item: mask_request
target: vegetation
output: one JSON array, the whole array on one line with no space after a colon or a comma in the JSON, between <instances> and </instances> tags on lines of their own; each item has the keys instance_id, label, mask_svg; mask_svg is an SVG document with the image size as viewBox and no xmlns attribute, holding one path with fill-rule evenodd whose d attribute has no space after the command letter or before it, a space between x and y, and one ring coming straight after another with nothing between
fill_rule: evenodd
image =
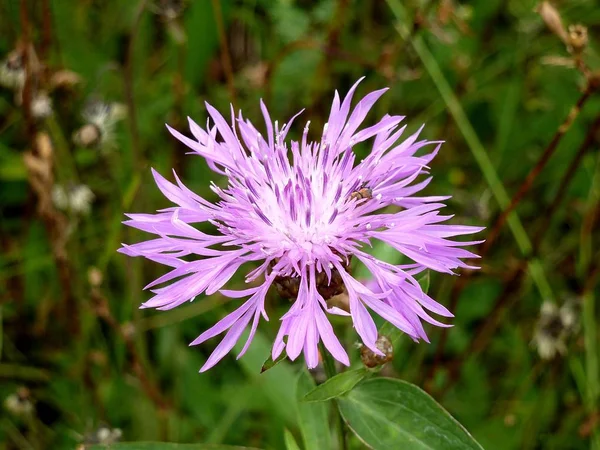
<instances>
[{"instance_id":1,"label":"vegetation","mask_svg":"<svg viewBox=\"0 0 600 450\"><path fill-rule=\"evenodd\" d=\"M600 449L600 376L598 344L600 161L600 9L594 0L539 2L532 0L387 0L295 0L13 1L0 2L0 194L0 401L0 449L70 448L113 441L209 444L223 444L267 449L336 448L339 429L334 414L334 401L348 422L369 397L375 406L393 388L404 401L439 409L415 384L432 396L487 449ZM144 234L121 225L126 212L148 212L171 206L153 183L151 166L167 177L173 168L190 189L214 201L209 182L225 183L200 157L185 155L186 149L167 132L164 122L186 133L188 115L201 125L207 121L204 100L226 113L230 103L259 124L261 97L280 123L306 108L291 134L298 138L308 117L313 131L324 126L335 88L343 93L363 75L359 95L387 86L391 88L367 119L373 121L386 113L406 115L409 133L426 124L422 137L446 141L431 167L434 178L426 193L451 196L446 209L460 224L485 225L480 272L462 271L459 277L432 275L425 280L431 295L455 313L452 329L426 328L432 342L416 344L403 335L394 339L394 358L378 374L353 372L335 385L303 397L326 377L322 367L309 376L302 361L283 361L261 374L278 328L278 318L290 305L273 291L268 298L271 321L263 323L248 353L238 361L232 354L207 373L197 373L218 342L189 348L187 344L232 309L231 300L216 293L169 311L138 310L149 294L141 288L165 272L161 265L116 253L121 243L139 242ZM362 371L356 333L345 320L333 321L356 369ZM382 246L372 251L391 263L400 263L399 254ZM344 427L347 449L365 448L355 433ZM365 441L384 449L389 435L380 432L378 445L364 437L368 430L352 427ZM440 427L460 427L449 417L439 415ZM386 430L399 434L400 415ZM228 286L241 287L245 281L237 274ZM459 445L477 445L459 432ZM377 417L361 411L379 427Z\"/></svg>"}]
</instances>

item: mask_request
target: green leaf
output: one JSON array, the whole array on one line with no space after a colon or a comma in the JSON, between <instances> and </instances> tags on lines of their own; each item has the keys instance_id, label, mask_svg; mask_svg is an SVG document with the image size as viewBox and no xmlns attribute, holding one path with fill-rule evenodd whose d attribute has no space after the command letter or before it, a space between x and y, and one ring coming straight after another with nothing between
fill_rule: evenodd
<instances>
[{"instance_id":1,"label":"green leaf","mask_svg":"<svg viewBox=\"0 0 600 450\"><path fill-rule=\"evenodd\" d=\"M310 22L308 15L301 9L294 6L293 4L285 2L275 2L269 10L275 21L277 33L286 44L297 40L307 33Z\"/></svg>"},{"instance_id":2,"label":"green leaf","mask_svg":"<svg viewBox=\"0 0 600 450\"><path fill-rule=\"evenodd\" d=\"M286 450L300 450L300 448L291 432L287 429L284 429L284 439L286 447Z\"/></svg>"},{"instance_id":3,"label":"green leaf","mask_svg":"<svg viewBox=\"0 0 600 450\"><path fill-rule=\"evenodd\" d=\"M328 449L332 448L328 419L327 403L307 403L298 401L298 418L300 429L304 442L304 448L309 449ZM302 370L299 375L296 390L298 400L302 400L307 393L315 388L315 383L311 376L306 370Z\"/></svg>"},{"instance_id":4,"label":"green leaf","mask_svg":"<svg viewBox=\"0 0 600 450\"><path fill-rule=\"evenodd\" d=\"M329 379L306 394L302 400L305 402L320 402L330 400L346 393L355 387L362 380L369 375L369 372L363 368L354 370L350 370L339 374Z\"/></svg>"},{"instance_id":5,"label":"green leaf","mask_svg":"<svg viewBox=\"0 0 600 450\"><path fill-rule=\"evenodd\" d=\"M23 158L18 152L14 151L5 146L0 144L0 152L3 154L0 158L0 180L7 181L21 181L27 179L27 172Z\"/></svg>"},{"instance_id":6,"label":"green leaf","mask_svg":"<svg viewBox=\"0 0 600 450\"><path fill-rule=\"evenodd\" d=\"M460 424L430 396L418 387L404 381L386 378L376 378L363 382L338 400L339 408L345 420L354 433L366 444L373 449L407 448L413 450L425 449L430 450L483 449Z\"/></svg>"},{"instance_id":7,"label":"green leaf","mask_svg":"<svg viewBox=\"0 0 600 450\"><path fill-rule=\"evenodd\" d=\"M261 374L260 371L264 361L271 350L271 343L261 333L257 332L254 337L252 343L243 357L237 360L238 363L250 379L254 380L258 389L262 390L265 396L271 402L273 411L277 411L287 424L294 426L296 425L296 417L293 404L296 404L296 394L295 390L297 381L295 373L290 364L283 362L270 370ZM249 330L246 330L234 347L235 351L239 353L243 347L248 335Z\"/></svg>"},{"instance_id":8,"label":"green leaf","mask_svg":"<svg viewBox=\"0 0 600 450\"><path fill-rule=\"evenodd\" d=\"M184 74L187 81L192 85L198 85L204 78L202 75L207 68L215 50L219 46L217 27L211 2L191 2L187 10L185 16L185 28L187 36L188 50L186 53ZM226 9L224 7L222 12L225 20Z\"/></svg>"},{"instance_id":9,"label":"green leaf","mask_svg":"<svg viewBox=\"0 0 600 450\"><path fill-rule=\"evenodd\" d=\"M254 447L206 444L186 444L157 442L133 442L131 443L119 443L113 444L84 446L86 450L260 450Z\"/></svg>"},{"instance_id":10,"label":"green leaf","mask_svg":"<svg viewBox=\"0 0 600 450\"><path fill-rule=\"evenodd\" d=\"M269 356L266 361L262 365L260 373L263 373L268 370L280 363L282 361L286 359L286 354L282 353L277 359L273 360L271 354L269 354Z\"/></svg>"}]
</instances>

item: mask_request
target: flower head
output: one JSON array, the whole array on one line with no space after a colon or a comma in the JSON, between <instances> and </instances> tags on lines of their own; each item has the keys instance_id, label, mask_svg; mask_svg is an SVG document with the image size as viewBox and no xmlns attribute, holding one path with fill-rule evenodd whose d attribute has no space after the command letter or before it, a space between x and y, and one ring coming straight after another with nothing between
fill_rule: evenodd
<instances>
[{"instance_id":1,"label":"flower head","mask_svg":"<svg viewBox=\"0 0 600 450\"><path fill-rule=\"evenodd\" d=\"M86 123L73 134L73 140L75 144L87 148L98 147L104 149L114 145L115 129L117 123L125 117L125 109L123 105L116 103L107 103L100 100L89 100L83 110L81 115Z\"/></svg>"},{"instance_id":2,"label":"flower head","mask_svg":"<svg viewBox=\"0 0 600 450\"><path fill-rule=\"evenodd\" d=\"M17 50L10 53L6 59L0 62L0 85L10 89L21 90L25 83L25 70L22 52Z\"/></svg>"},{"instance_id":3,"label":"flower head","mask_svg":"<svg viewBox=\"0 0 600 450\"><path fill-rule=\"evenodd\" d=\"M472 268L461 260L477 256L461 247L475 243L450 241L450 237L478 232L482 228L442 224L451 217L439 214L445 198L416 196L432 179L417 181L442 144L418 139L420 131L400 141L406 127L398 127L404 117L387 115L373 126L359 129L370 109L386 89L372 92L350 109L357 82L342 101L336 92L328 120L318 141L308 141L309 122L305 127L300 141L285 142L295 116L282 126L272 122L264 103L260 103L267 129L264 137L249 120L233 113L231 126L210 104L205 105L214 124L203 129L190 119L191 139L169 127L170 133L205 159L212 170L228 178L226 189L210 184L220 201L212 203L191 191L174 174L175 184L153 171L158 188L176 205L153 214L130 214L126 224L157 235L155 239L124 247L119 251L131 256L142 256L174 268L150 284L154 296L141 306L169 310L203 293L210 295L218 291L231 298L247 298L239 307L193 341L194 346L222 333L227 333L200 371L207 370L225 356L250 324L250 334L238 358L247 350L262 315L268 321L264 298L272 284L294 300L282 321L271 353L275 359L284 351L294 361L302 352L309 367L317 366L319 340L338 361L348 365L348 356L333 331L326 314L348 315L365 346L377 353L377 329L369 308L416 340L427 339L421 320L440 326L448 326L431 317L429 312L452 318L451 312L424 293L414 276L427 269L448 273L460 267ZM363 250L375 240L381 240L413 261L409 264L395 265L379 260ZM246 274L246 281L259 285L240 291L222 289L235 272L249 262L256 266ZM372 273L377 289L370 289L351 275L350 260L356 259ZM355 162L354 145L371 140L371 152L365 159ZM348 296L348 311L327 304L329 299L343 291ZM209 221L217 231L206 235L191 225Z\"/></svg>"},{"instance_id":4,"label":"flower head","mask_svg":"<svg viewBox=\"0 0 600 450\"><path fill-rule=\"evenodd\" d=\"M567 352L567 344L572 335L578 331L579 323L579 302L574 299L569 299L560 307L553 303L546 300L542 305L538 321L536 325L531 345L536 348L540 357L545 360L550 360L559 355L565 355Z\"/></svg>"},{"instance_id":5,"label":"flower head","mask_svg":"<svg viewBox=\"0 0 600 450\"><path fill-rule=\"evenodd\" d=\"M54 204L58 209L65 211L70 211L78 215L88 215L91 209L91 205L95 197L95 196L88 186L81 184L70 184L66 186L60 185L53 185L52 196Z\"/></svg>"},{"instance_id":6,"label":"flower head","mask_svg":"<svg viewBox=\"0 0 600 450\"><path fill-rule=\"evenodd\" d=\"M52 101L50 97L44 92L38 92L32 100L31 105L31 112L33 117L37 119L44 119L50 117L53 113Z\"/></svg>"}]
</instances>

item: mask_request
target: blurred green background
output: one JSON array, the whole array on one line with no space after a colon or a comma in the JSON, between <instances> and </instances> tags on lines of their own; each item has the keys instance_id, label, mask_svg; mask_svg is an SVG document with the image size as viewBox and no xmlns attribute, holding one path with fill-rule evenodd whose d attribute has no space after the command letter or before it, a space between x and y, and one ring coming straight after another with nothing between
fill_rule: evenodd
<instances>
[{"instance_id":1,"label":"blurred green background","mask_svg":"<svg viewBox=\"0 0 600 450\"><path fill-rule=\"evenodd\" d=\"M145 236L122 225L123 212L151 212L170 205L153 183L150 166L169 178L173 167L188 187L211 200L210 181L224 183L198 156L185 156L186 149L168 134L164 122L187 132L186 115L203 125L206 121L205 100L227 115L231 101L262 128L259 104L261 97L281 124L304 107L294 138L309 118L315 131L325 122L335 88L344 93L363 74L359 95L386 86L391 88L367 118L372 122L386 113L406 115L410 133L425 123L423 138L447 141L432 165L434 180L426 191L431 195L454 195L447 208L456 223L486 225L486 235L554 138L559 140L556 150L516 209L517 213L486 251L481 272L454 277L432 275L430 294L455 312L454 326L446 333L429 327L431 345L402 338L383 373L418 384L450 411L486 449L589 449L600 428L597 314L598 244L600 96L586 80L599 66L600 6L596 0L554 1L565 27L580 23L588 28L589 42L578 54L547 27L532 0L406 0L230 1L2 0L0 8L0 154L0 401L0 449L69 448L122 434L121 440L225 443L271 449L283 448L285 427L300 441L295 379L304 362L283 363L261 375L260 370L288 303L269 296L270 322L264 322L249 352L239 361L232 354L204 375L197 372L219 340L189 349L188 343L232 309L219 295L199 298L168 313L137 309L148 296L141 288L166 270L162 265L116 254L121 242L137 242ZM334 322L358 365L357 334L343 321ZM560 128L578 100L584 104L571 125ZM392 262L399 257L384 247L374 250ZM364 448L356 438L350 438L350 448ZM240 274L228 286L239 287L243 282ZM19 73L27 78L19 93Z\"/></svg>"}]
</instances>

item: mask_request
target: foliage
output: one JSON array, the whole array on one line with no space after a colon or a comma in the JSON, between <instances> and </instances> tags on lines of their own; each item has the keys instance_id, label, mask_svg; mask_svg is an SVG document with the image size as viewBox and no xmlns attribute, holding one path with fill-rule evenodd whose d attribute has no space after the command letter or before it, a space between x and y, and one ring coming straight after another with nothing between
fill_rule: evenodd
<instances>
[{"instance_id":1,"label":"foliage","mask_svg":"<svg viewBox=\"0 0 600 450\"><path fill-rule=\"evenodd\" d=\"M431 168L435 176L428 193L453 193L446 209L463 223L488 226L490 231L589 85L562 40L545 25L534 0L418 0L382 2L350 0L94 1L25 0L0 2L0 60L21 44L32 43L38 59L36 84L20 99L10 88L0 87L0 368L0 448L73 448L82 442L92 449L335 448L335 426L325 427L339 410L354 433L346 433L348 449L385 448L419 436L428 420L441 438L429 448L451 448L443 436L454 435L456 448L479 448L466 430L486 449L600 449L598 351L598 206L600 202L599 122L600 94L592 91L549 159L485 255L480 274L462 273L460 277L425 275L418 281L456 315L449 330L427 328L432 344L416 344L384 324L382 329L394 344L394 360L375 374L362 369L354 331L340 318L333 322L353 361L350 370L323 384L322 370L309 375L301 362L267 360L279 321L264 323L247 353L239 361L230 355L208 373L197 374L216 342L189 349L188 343L231 310L230 300L216 294L166 312L137 309L149 295L141 288L161 274L159 265L115 253L121 242L140 241L140 234L121 225L124 212L142 212L170 206L152 182L150 166L167 176L173 167L190 188L212 201L210 182L223 183L200 158L188 156L162 125L166 122L184 132L188 115L199 123L206 122L205 99L224 112L232 101L252 120L260 118L260 97L282 122L304 107L314 130L324 124L334 88L344 93L359 76L366 75L360 93L391 86L371 116L406 114L409 133L426 123L426 138L446 141ZM532 345L542 302L549 301L562 305L572 300L577 323L565 344L566 352L544 361ZM591 71L599 69L600 11L595 0L555 1L565 25L581 23L588 27L589 43L582 54ZM91 145L73 137L90 119L82 114L95 100L114 106L114 123L102 142ZM52 207L51 185L87 185L94 194L90 214ZM52 116L29 118L22 100L43 87L52 101ZM378 245L369 250L390 263L403 263L396 252ZM267 306L275 319L289 306L272 293ZM118 428L125 443L98 445L99 438ZM181 442L170 447L149 442ZM238 276L229 285L243 286ZM302 133L299 121L293 137Z\"/></svg>"}]
</instances>

